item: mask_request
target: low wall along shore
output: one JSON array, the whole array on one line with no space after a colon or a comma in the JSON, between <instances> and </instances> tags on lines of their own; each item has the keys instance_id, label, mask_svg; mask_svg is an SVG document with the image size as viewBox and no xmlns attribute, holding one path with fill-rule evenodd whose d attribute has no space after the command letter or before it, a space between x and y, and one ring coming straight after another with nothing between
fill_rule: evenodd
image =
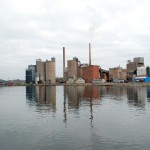
<instances>
[{"instance_id":1,"label":"low wall along shore","mask_svg":"<svg viewBox=\"0 0 150 150\"><path fill-rule=\"evenodd\" d=\"M101 83L97 84L89 83L79 84L71 83L73 84L63 83L49 84L37 84L34 86L95 86L93 85L102 86L122 86L120 87L124 86L122 87L129 86L133 86L146 87L150 87L150 82L144 83L146 82L137 82L123 83L116 83L109 82L105 83ZM29 83L28 85L30 85Z\"/></svg>"}]
</instances>

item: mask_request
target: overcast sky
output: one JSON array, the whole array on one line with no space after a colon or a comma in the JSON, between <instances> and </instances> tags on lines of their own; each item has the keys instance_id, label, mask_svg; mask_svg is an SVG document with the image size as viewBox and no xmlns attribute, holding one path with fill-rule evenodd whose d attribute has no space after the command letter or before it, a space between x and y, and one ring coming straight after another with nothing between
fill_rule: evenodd
<instances>
[{"instance_id":1,"label":"overcast sky","mask_svg":"<svg viewBox=\"0 0 150 150\"><path fill-rule=\"evenodd\" d=\"M36 59L40 58L45 61L46 59L50 60L52 56L56 58L56 76L62 76L62 46L66 47L66 60L72 59L74 56L78 57L81 63L88 63L88 44L90 41L92 48L92 64L99 65L104 69L108 69L112 67L120 66L125 68L127 60L131 60L135 57L144 57L145 64L146 66L150 65L150 0L70 0L0 0L0 79L25 79L25 69L31 64L35 64Z\"/></svg>"}]
</instances>

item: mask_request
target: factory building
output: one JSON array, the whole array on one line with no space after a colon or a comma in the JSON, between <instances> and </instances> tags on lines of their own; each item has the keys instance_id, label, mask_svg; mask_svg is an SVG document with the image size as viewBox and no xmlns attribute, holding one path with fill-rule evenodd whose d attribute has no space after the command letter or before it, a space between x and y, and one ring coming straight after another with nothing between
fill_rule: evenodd
<instances>
[{"instance_id":1,"label":"factory building","mask_svg":"<svg viewBox=\"0 0 150 150\"><path fill-rule=\"evenodd\" d=\"M86 82L88 83L92 83L93 78L94 79L98 79L100 78L99 67L98 65L91 65L91 45L89 42L89 63L87 64L80 64L80 60L79 62L78 58L74 57L73 60L68 60L67 63L67 79L72 78L74 79L81 78ZM63 67L64 79L65 77L65 48L63 48Z\"/></svg>"},{"instance_id":2,"label":"factory building","mask_svg":"<svg viewBox=\"0 0 150 150\"><path fill-rule=\"evenodd\" d=\"M80 63L77 57L73 57L73 60L68 60L67 63L67 74L68 78L77 78L78 76L79 71L79 67Z\"/></svg>"},{"instance_id":3,"label":"factory building","mask_svg":"<svg viewBox=\"0 0 150 150\"><path fill-rule=\"evenodd\" d=\"M41 59L37 59L36 61L36 65L29 65L27 70L26 71L26 83L32 83L39 84L43 83L45 84L56 83L56 78L55 63L55 59L54 57L49 61L50 60L42 61Z\"/></svg>"},{"instance_id":4,"label":"factory building","mask_svg":"<svg viewBox=\"0 0 150 150\"><path fill-rule=\"evenodd\" d=\"M51 58L51 61L46 60L45 64L46 76L46 82L47 84L54 83L56 82L56 78L55 65L55 58Z\"/></svg>"},{"instance_id":5,"label":"factory building","mask_svg":"<svg viewBox=\"0 0 150 150\"><path fill-rule=\"evenodd\" d=\"M26 68L26 83L35 83L35 78L36 66L34 65L29 65L27 70Z\"/></svg>"},{"instance_id":6,"label":"factory building","mask_svg":"<svg viewBox=\"0 0 150 150\"><path fill-rule=\"evenodd\" d=\"M137 67L141 67L144 66L144 57L137 57L133 59L133 62L130 60L129 59L126 66L127 70L127 79L130 80L131 80L136 76L137 72Z\"/></svg>"},{"instance_id":7,"label":"factory building","mask_svg":"<svg viewBox=\"0 0 150 150\"><path fill-rule=\"evenodd\" d=\"M100 78L99 67L98 65L91 65L91 45L89 42L89 64L84 64L80 65L79 70L79 76L85 80L85 82L89 83L93 83L91 82L95 79L99 79Z\"/></svg>"},{"instance_id":8,"label":"factory building","mask_svg":"<svg viewBox=\"0 0 150 150\"><path fill-rule=\"evenodd\" d=\"M91 83L92 83L92 80L95 79L99 79L100 77L99 70L99 66L95 65L89 65L91 66L81 67L79 68L80 72L79 70L80 74L80 77L84 79L86 81L84 82Z\"/></svg>"},{"instance_id":9,"label":"factory building","mask_svg":"<svg viewBox=\"0 0 150 150\"><path fill-rule=\"evenodd\" d=\"M124 69L119 66L120 67L110 68L109 69L109 80L115 82L119 82L119 80L126 80L126 69Z\"/></svg>"}]
</instances>

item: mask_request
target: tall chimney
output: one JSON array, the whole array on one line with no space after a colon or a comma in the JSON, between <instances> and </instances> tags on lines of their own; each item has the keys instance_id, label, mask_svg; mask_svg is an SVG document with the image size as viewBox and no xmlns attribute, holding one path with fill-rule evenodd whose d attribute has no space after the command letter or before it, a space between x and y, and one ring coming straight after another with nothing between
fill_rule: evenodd
<instances>
[{"instance_id":1,"label":"tall chimney","mask_svg":"<svg viewBox=\"0 0 150 150\"><path fill-rule=\"evenodd\" d=\"M89 66L91 66L91 44L89 42Z\"/></svg>"},{"instance_id":2,"label":"tall chimney","mask_svg":"<svg viewBox=\"0 0 150 150\"><path fill-rule=\"evenodd\" d=\"M63 47L63 77L65 80L65 47Z\"/></svg>"}]
</instances>

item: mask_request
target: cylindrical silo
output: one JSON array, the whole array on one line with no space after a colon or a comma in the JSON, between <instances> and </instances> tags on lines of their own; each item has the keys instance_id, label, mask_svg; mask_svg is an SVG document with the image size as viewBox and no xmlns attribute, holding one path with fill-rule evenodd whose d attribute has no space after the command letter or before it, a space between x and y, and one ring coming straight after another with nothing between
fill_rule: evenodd
<instances>
[{"instance_id":1,"label":"cylindrical silo","mask_svg":"<svg viewBox=\"0 0 150 150\"><path fill-rule=\"evenodd\" d=\"M46 83L48 84L53 83L51 84L56 83L56 77L55 64L55 59L53 59L50 61L47 60L45 65L46 69Z\"/></svg>"},{"instance_id":2,"label":"cylindrical silo","mask_svg":"<svg viewBox=\"0 0 150 150\"><path fill-rule=\"evenodd\" d=\"M42 62L41 59L37 59L36 62L37 72L39 75L39 80L40 82L45 83L45 62Z\"/></svg>"}]
</instances>

